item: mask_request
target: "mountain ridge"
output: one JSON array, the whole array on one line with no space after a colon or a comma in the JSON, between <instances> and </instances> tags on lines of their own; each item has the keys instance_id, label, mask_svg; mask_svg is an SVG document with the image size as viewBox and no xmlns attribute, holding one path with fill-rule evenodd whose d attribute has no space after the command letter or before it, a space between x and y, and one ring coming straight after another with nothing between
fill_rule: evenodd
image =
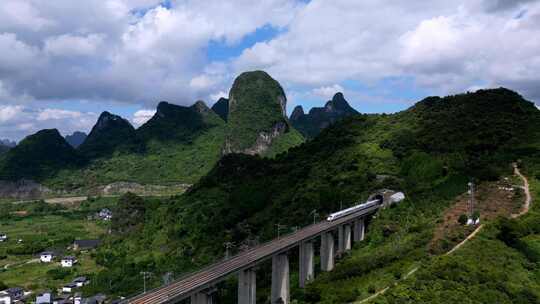
<instances>
[{"instance_id":1,"label":"mountain ridge","mask_svg":"<svg viewBox=\"0 0 540 304\"><path fill-rule=\"evenodd\" d=\"M327 101L324 107L314 107L306 114L304 111L303 107L299 106L295 107L289 119L292 125L302 133L307 138L313 138L319 134L323 129L343 118L346 117L359 114L360 113L351 107L344 97L343 93L337 92L331 100Z\"/></svg>"}]
</instances>

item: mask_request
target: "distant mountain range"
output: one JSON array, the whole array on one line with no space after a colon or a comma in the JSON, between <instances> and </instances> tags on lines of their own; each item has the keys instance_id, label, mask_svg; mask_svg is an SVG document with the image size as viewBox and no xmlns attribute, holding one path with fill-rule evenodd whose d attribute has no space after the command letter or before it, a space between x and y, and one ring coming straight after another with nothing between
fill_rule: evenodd
<instances>
[{"instance_id":1,"label":"distant mountain range","mask_svg":"<svg viewBox=\"0 0 540 304\"><path fill-rule=\"evenodd\" d=\"M286 116L286 96L279 83L262 70L242 73L234 82L229 99L221 98L210 108L201 100L188 107L160 101L155 115L137 130L128 120L108 112L103 112L89 134L77 132L62 138L53 130L45 130L28 137L13 149L4 148L4 157L0 158L0 180L32 179L56 188L78 188L121 181L136 182L146 184L193 183L208 172L224 154L235 153L258 154L262 156L272 157L304 142L304 135L309 138L313 137L323 128L331 124L339 118L355 113L340 93L321 110L314 109L302 117L289 120ZM25 168L26 164L32 163L31 168ZM300 132L295 128L295 124L299 126Z\"/></svg>"},{"instance_id":2,"label":"distant mountain range","mask_svg":"<svg viewBox=\"0 0 540 304\"><path fill-rule=\"evenodd\" d=\"M296 106L290 117L291 124L307 138L313 138L316 136L325 128L339 120L345 117L360 114L356 110L351 107L345 99L342 93L338 92L334 96L332 100L328 101L324 107L315 107L310 110L308 114L305 114L302 106Z\"/></svg>"},{"instance_id":3,"label":"distant mountain range","mask_svg":"<svg viewBox=\"0 0 540 304\"><path fill-rule=\"evenodd\" d=\"M0 155L4 154L12 148L16 146L16 142L8 140L9 139L0 139Z\"/></svg>"}]
</instances>

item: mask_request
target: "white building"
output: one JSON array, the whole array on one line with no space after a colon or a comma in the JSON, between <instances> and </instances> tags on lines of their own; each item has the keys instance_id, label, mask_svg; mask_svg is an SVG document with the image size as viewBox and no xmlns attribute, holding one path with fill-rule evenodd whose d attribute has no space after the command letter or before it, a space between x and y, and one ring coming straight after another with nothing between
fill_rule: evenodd
<instances>
[{"instance_id":1,"label":"white building","mask_svg":"<svg viewBox=\"0 0 540 304\"><path fill-rule=\"evenodd\" d=\"M10 295L5 291L0 291L0 304L13 304L12 299L11 295Z\"/></svg>"},{"instance_id":2,"label":"white building","mask_svg":"<svg viewBox=\"0 0 540 304\"><path fill-rule=\"evenodd\" d=\"M71 256L66 256L68 257L64 257L61 261L61 266L64 267L73 267L73 265L77 263L77 261L75 257Z\"/></svg>"},{"instance_id":3,"label":"white building","mask_svg":"<svg viewBox=\"0 0 540 304\"><path fill-rule=\"evenodd\" d=\"M78 277L74 279L73 282L74 283L78 286L76 287L82 287L87 285L91 282L85 277Z\"/></svg>"},{"instance_id":4,"label":"white building","mask_svg":"<svg viewBox=\"0 0 540 304\"><path fill-rule=\"evenodd\" d=\"M7 241L8 238L6 234L0 234L0 242L4 242Z\"/></svg>"},{"instance_id":5,"label":"white building","mask_svg":"<svg viewBox=\"0 0 540 304\"><path fill-rule=\"evenodd\" d=\"M54 257L55 257L53 252L42 252L40 255L40 261L44 263L49 263L53 261Z\"/></svg>"},{"instance_id":6,"label":"white building","mask_svg":"<svg viewBox=\"0 0 540 304\"><path fill-rule=\"evenodd\" d=\"M62 292L65 293L72 293L77 287L78 286L74 283L70 283L65 285L62 287Z\"/></svg>"},{"instance_id":7,"label":"white building","mask_svg":"<svg viewBox=\"0 0 540 304\"><path fill-rule=\"evenodd\" d=\"M35 303L38 304L49 304L53 303L53 299L52 294L50 291L46 291L48 292L44 292L37 295Z\"/></svg>"}]
</instances>

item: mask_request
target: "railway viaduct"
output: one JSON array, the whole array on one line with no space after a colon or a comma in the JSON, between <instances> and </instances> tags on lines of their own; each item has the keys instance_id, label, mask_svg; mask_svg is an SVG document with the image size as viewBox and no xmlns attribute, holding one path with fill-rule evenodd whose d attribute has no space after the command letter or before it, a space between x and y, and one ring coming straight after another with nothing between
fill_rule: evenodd
<instances>
[{"instance_id":1,"label":"railway viaduct","mask_svg":"<svg viewBox=\"0 0 540 304\"><path fill-rule=\"evenodd\" d=\"M365 219L379 209L389 204L389 196L396 192L386 191L370 196L371 200L376 199L382 201L381 205L376 205L331 221L324 220L296 231L292 233L250 249L228 259L223 260L196 272L186 275L172 283L124 301L123 303L136 304L145 304L178 303L189 298L192 304L212 304L217 284L232 275L238 275L238 304L256 304L256 268L258 264L271 259L272 263L271 296L271 303L289 303L289 264L288 251L299 246L299 285L303 288L309 281L314 279L314 242L320 241L320 266L322 271L330 271L334 269L335 257L351 249L352 243L362 241L365 233Z\"/></svg>"}]
</instances>

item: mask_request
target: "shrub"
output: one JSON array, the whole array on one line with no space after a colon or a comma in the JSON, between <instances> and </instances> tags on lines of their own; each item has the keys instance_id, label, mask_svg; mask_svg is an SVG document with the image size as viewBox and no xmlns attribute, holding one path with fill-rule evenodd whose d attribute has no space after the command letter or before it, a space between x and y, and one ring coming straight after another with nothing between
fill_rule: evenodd
<instances>
[{"instance_id":1,"label":"shrub","mask_svg":"<svg viewBox=\"0 0 540 304\"><path fill-rule=\"evenodd\" d=\"M458 222L462 225L465 225L467 223L468 219L467 215L463 214L458 218Z\"/></svg>"},{"instance_id":2,"label":"shrub","mask_svg":"<svg viewBox=\"0 0 540 304\"><path fill-rule=\"evenodd\" d=\"M47 270L47 275L53 279L56 280L61 280L65 278L69 275L71 274L71 270L66 269L62 268L55 268L48 271Z\"/></svg>"}]
</instances>

